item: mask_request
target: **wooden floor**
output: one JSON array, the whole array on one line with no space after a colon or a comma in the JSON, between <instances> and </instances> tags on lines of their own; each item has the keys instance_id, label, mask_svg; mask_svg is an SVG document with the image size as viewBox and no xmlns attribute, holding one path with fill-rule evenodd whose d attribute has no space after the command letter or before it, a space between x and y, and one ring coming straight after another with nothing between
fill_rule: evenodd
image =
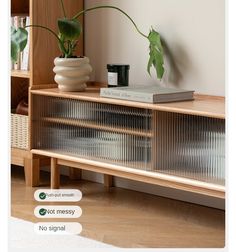
<instances>
[{"instance_id":1,"label":"wooden floor","mask_svg":"<svg viewBox=\"0 0 236 252\"><path fill-rule=\"evenodd\" d=\"M84 195L80 203L76 203L82 208L83 214L78 220L83 226L82 236L113 245L118 247L131 248L161 248L165 247L174 248L200 248L205 247L220 248L224 247L225 237L225 215L224 211L182 202L129 190L117 188L113 188L106 190L103 185L86 181L71 181L66 177L62 177L62 188L67 188L80 189ZM34 222L40 221L32 214L37 203L33 198L33 194L36 188L25 187L24 180L23 168L13 167L12 172L12 193L11 197L12 205L12 216ZM40 188L49 188L49 173L42 173L43 182Z\"/></svg>"}]
</instances>

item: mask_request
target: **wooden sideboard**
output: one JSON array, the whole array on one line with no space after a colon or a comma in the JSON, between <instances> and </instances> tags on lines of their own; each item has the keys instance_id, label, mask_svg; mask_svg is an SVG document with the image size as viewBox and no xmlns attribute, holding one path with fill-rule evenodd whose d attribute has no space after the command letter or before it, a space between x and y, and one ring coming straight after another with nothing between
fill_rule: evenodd
<instances>
[{"instance_id":1,"label":"wooden sideboard","mask_svg":"<svg viewBox=\"0 0 236 252\"><path fill-rule=\"evenodd\" d=\"M190 101L156 104L151 104L100 97L98 88L89 88L84 92L60 92L55 88L31 90L32 110L32 116L31 128L32 148L31 152L35 155L51 157L51 188L60 188L60 175L59 166L62 165L87 170L104 174L104 183L111 186L112 176L116 176L158 185L220 198L225 198L225 98L203 95L196 95L194 100Z\"/></svg>"}]
</instances>

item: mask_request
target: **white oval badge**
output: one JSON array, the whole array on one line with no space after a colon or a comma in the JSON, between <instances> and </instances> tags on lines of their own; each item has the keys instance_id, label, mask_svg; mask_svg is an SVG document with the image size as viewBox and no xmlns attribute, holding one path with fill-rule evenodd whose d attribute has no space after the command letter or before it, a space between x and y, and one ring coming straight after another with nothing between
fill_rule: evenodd
<instances>
[{"instance_id":1,"label":"white oval badge","mask_svg":"<svg viewBox=\"0 0 236 252\"><path fill-rule=\"evenodd\" d=\"M49 205L51 206L46 205L43 205L35 207L34 212L35 216L39 218L79 218L82 214L82 209L78 206L65 206L67 205L61 206L55 206Z\"/></svg>"},{"instance_id":2,"label":"white oval badge","mask_svg":"<svg viewBox=\"0 0 236 252\"><path fill-rule=\"evenodd\" d=\"M81 200L82 198L82 193L80 190L74 189L40 189L35 191L34 196L35 200L41 202L77 202Z\"/></svg>"},{"instance_id":3,"label":"white oval badge","mask_svg":"<svg viewBox=\"0 0 236 252\"><path fill-rule=\"evenodd\" d=\"M34 230L37 234L44 235L75 235L80 234L82 230L82 226L80 223L74 222L39 222L34 225Z\"/></svg>"}]
</instances>

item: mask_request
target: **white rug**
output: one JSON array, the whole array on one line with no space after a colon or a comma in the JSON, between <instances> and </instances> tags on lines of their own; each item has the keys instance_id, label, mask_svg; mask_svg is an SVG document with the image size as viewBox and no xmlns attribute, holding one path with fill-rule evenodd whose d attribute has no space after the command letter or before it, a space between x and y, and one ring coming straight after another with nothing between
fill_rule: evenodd
<instances>
[{"instance_id":1,"label":"white rug","mask_svg":"<svg viewBox=\"0 0 236 252\"><path fill-rule=\"evenodd\" d=\"M89 248L116 248L113 246L77 235L37 235L34 231L34 223L11 217L9 227L9 240L11 248L28 249L46 249L44 248L50 249L50 248L54 249L58 248L62 249L65 248L69 251L68 249Z\"/></svg>"}]
</instances>

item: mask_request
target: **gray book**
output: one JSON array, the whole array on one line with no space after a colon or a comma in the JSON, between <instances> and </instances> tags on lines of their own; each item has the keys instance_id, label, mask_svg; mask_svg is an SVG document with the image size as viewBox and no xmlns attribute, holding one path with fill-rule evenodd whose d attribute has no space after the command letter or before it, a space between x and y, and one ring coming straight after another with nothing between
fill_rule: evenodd
<instances>
[{"instance_id":1,"label":"gray book","mask_svg":"<svg viewBox=\"0 0 236 252\"><path fill-rule=\"evenodd\" d=\"M156 85L154 86L141 86L125 87L103 88L100 89L100 96L110 98L114 98L118 99L134 101L150 103L156 103L171 102L178 101L193 100L193 95L194 91L185 90L181 89L164 87Z\"/></svg>"}]
</instances>

